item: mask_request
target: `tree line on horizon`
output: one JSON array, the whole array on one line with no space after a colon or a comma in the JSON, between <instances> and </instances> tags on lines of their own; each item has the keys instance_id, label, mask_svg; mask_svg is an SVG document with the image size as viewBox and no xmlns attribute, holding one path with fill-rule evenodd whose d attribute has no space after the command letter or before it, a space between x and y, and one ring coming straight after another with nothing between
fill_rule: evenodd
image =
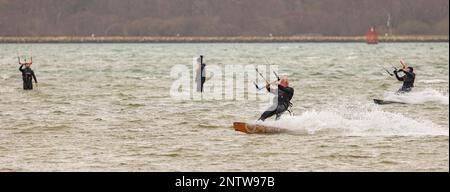
<instances>
[{"instance_id":1,"label":"tree line on horizon","mask_svg":"<svg viewBox=\"0 0 450 192\"><path fill-rule=\"evenodd\" d=\"M0 36L89 36L93 34L97 36L259 36L325 35L347 36L356 35L364 35L371 26L375 27L379 33L387 33L397 35L449 35L449 0L292 0L74 0L0 0Z\"/></svg>"}]
</instances>

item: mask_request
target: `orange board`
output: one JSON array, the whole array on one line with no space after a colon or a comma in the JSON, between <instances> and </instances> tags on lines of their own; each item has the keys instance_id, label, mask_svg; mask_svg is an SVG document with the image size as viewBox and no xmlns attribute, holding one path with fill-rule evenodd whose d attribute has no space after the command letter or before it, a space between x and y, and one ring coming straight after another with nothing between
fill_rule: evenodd
<instances>
[{"instance_id":1,"label":"orange board","mask_svg":"<svg viewBox=\"0 0 450 192\"><path fill-rule=\"evenodd\" d=\"M286 132L289 130L281 128L267 126L254 124L249 124L241 122L234 122L233 124L233 128L237 131L249 134L274 134Z\"/></svg>"}]
</instances>

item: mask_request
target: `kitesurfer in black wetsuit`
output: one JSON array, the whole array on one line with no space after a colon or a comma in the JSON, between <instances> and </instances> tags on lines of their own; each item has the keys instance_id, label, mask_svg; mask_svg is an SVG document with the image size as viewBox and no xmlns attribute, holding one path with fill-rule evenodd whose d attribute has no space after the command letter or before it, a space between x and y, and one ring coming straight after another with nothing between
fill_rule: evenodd
<instances>
[{"instance_id":1,"label":"kitesurfer in black wetsuit","mask_svg":"<svg viewBox=\"0 0 450 192\"><path fill-rule=\"evenodd\" d=\"M38 83L35 75L33 70L30 68L32 64L32 60L28 63L20 63L20 59L19 61L20 67L19 69L22 73L23 85L23 89L26 90L32 90L33 88L33 84L32 80L34 79L34 80L36 84ZM25 68L22 67L25 65Z\"/></svg>"},{"instance_id":2,"label":"kitesurfer in black wetsuit","mask_svg":"<svg viewBox=\"0 0 450 192\"><path fill-rule=\"evenodd\" d=\"M414 86L415 76L415 75L413 67L408 67L405 69L395 70L394 73L396 77L399 81L403 81L403 86L396 92L399 93L406 93L411 91ZM399 77L398 72L400 72L401 71L405 73L405 75L401 77Z\"/></svg>"},{"instance_id":3,"label":"kitesurfer in black wetsuit","mask_svg":"<svg viewBox=\"0 0 450 192\"><path fill-rule=\"evenodd\" d=\"M291 100L294 94L294 89L290 87L289 86L289 82L287 77L283 77L280 82L281 83L276 83L274 84L278 86L278 89L271 89L270 84L267 85L266 88L268 91L276 95L277 99L275 101L274 105L264 112L258 120L264 121L274 115L276 115L276 120L278 120L283 113L288 110L289 107L292 106Z\"/></svg>"},{"instance_id":4,"label":"kitesurfer in black wetsuit","mask_svg":"<svg viewBox=\"0 0 450 192\"><path fill-rule=\"evenodd\" d=\"M206 63L203 63L203 56L199 56L201 57L197 58L197 63L196 76L195 83L197 83L197 92L204 92L204 84L206 81L206 73L205 66L206 68Z\"/></svg>"}]
</instances>

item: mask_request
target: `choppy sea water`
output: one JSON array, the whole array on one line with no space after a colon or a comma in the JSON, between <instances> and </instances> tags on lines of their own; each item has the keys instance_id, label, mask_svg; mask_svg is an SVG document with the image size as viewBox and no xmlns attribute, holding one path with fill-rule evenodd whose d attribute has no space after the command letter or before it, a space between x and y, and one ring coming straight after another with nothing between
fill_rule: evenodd
<instances>
[{"instance_id":1,"label":"choppy sea water","mask_svg":"<svg viewBox=\"0 0 450 192\"><path fill-rule=\"evenodd\" d=\"M273 43L269 44L19 44L0 44L0 171L449 171L449 108L448 104L449 74L449 43L387 43L371 46L360 43ZM170 90L176 79L170 76L172 67L179 64L192 67L192 57L203 55L208 66L277 64L279 74L287 74L296 93L293 99L293 116L285 115L279 122L269 121L265 123L290 129L289 134L265 135L248 135L235 132L231 127L234 121L254 122L258 118L264 103L250 100L178 100L171 97ZM400 58L415 67L417 76L414 91L406 95L393 94L402 84L384 72L383 67L390 69L392 64L398 67ZM39 82L39 87L32 91L23 91L17 58L18 53L23 57L33 55L33 66ZM374 98L400 101L410 104L376 106L373 102Z\"/></svg>"}]
</instances>

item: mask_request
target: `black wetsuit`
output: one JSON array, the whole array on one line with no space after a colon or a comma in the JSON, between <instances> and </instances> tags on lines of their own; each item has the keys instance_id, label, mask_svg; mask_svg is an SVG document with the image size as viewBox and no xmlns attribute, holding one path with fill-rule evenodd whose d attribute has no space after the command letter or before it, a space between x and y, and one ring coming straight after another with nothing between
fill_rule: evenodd
<instances>
[{"instance_id":1,"label":"black wetsuit","mask_svg":"<svg viewBox=\"0 0 450 192\"><path fill-rule=\"evenodd\" d=\"M283 113L292 105L290 101L292 98L294 94L294 89L290 87L284 87L280 85L278 85L278 94L277 103L276 107L272 107L268 110L263 113L259 119L259 120L264 121L272 116L276 114L276 120L278 120L282 114ZM270 87L266 89L270 92Z\"/></svg>"},{"instance_id":2,"label":"black wetsuit","mask_svg":"<svg viewBox=\"0 0 450 192\"><path fill-rule=\"evenodd\" d=\"M201 92L205 91L204 90L204 84L206 81L206 76L205 72L206 72L205 70L206 64L201 64Z\"/></svg>"},{"instance_id":3,"label":"black wetsuit","mask_svg":"<svg viewBox=\"0 0 450 192\"><path fill-rule=\"evenodd\" d=\"M37 80L33 70L31 68L27 67L24 69L22 64L19 69L22 73L23 83L23 89L26 90L32 90L33 88L33 84L32 80L34 79L35 83L37 83Z\"/></svg>"},{"instance_id":4,"label":"black wetsuit","mask_svg":"<svg viewBox=\"0 0 450 192\"><path fill-rule=\"evenodd\" d=\"M414 86L415 77L415 73L413 72L408 72L401 69L399 71L402 71L406 74L405 75L401 77L398 76L398 71L395 71L394 72L394 73L396 77L399 81L403 81L403 86L396 92L401 93L410 92Z\"/></svg>"},{"instance_id":5,"label":"black wetsuit","mask_svg":"<svg viewBox=\"0 0 450 192\"><path fill-rule=\"evenodd\" d=\"M204 84L206 81L206 69L205 71L206 64L202 64L201 63L200 68L197 75L195 83L196 81L197 85L197 92L203 92L204 90Z\"/></svg>"}]
</instances>

